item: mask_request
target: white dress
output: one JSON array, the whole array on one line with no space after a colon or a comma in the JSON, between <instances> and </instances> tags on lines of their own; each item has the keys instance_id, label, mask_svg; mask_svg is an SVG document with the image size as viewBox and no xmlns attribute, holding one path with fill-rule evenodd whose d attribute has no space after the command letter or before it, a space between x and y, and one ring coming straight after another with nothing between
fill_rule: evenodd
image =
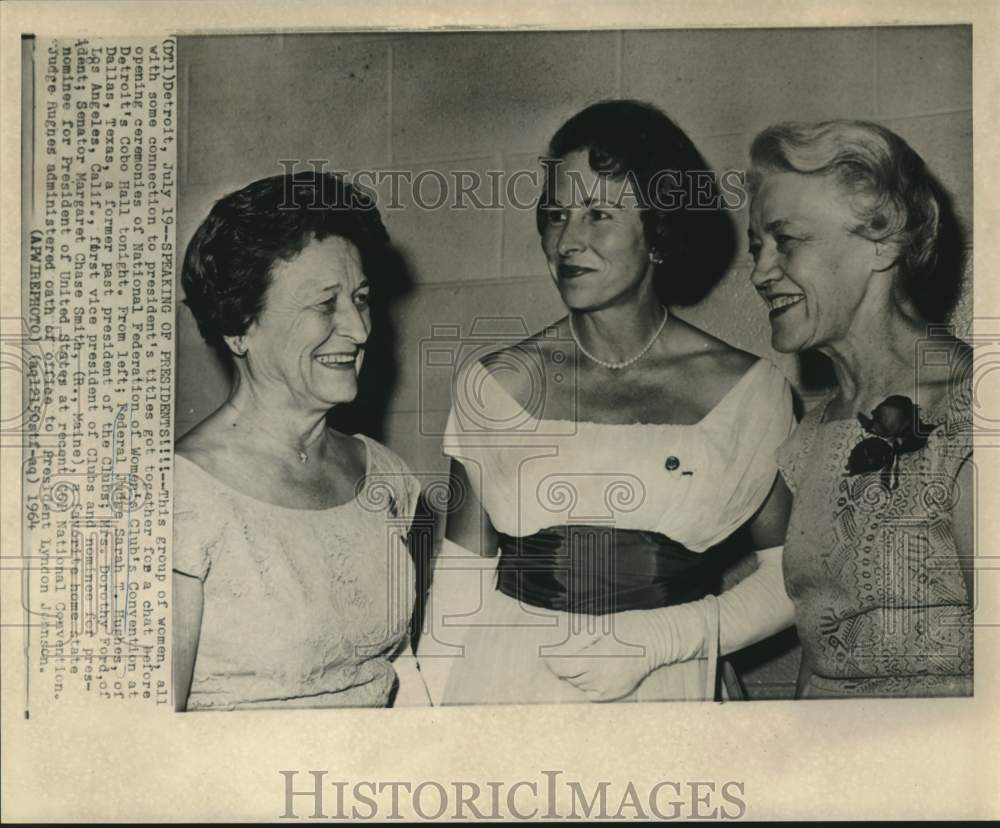
<instances>
[{"instance_id":1,"label":"white dress","mask_svg":"<svg viewBox=\"0 0 1000 828\"><path fill-rule=\"evenodd\" d=\"M554 526L593 525L658 533L700 554L729 537L755 513L769 494L777 474L776 451L794 427L791 393L786 379L768 360L758 360L705 418L695 424L606 424L534 418L507 393L486 367L477 363L460 374L443 444L445 452L462 463L476 494L498 532L518 539ZM431 601L436 627L432 650L448 667L439 704L583 702L585 696L568 682L556 678L544 663L548 649L565 641L570 623L582 623L610 635L609 617L573 615L528 605L495 589L494 560L477 562L438 560ZM702 659L658 668L627 699L637 701L705 699L707 660ZM623 641L621 655L635 655L635 647Z\"/></svg>"},{"instance_id":2,"label":"white dress","mask_svg":"<svg viewBox=\"0 0 1000 828\"><path fill-rule=\"evenodd\" d=\"M203 617L187 710L385 706L394 692L400 651L406 641L415 595L415 573L406 544L419 493L419 483L397 455L370 438L358 435L367 450L366 472L353 499L341 505L317 510L290 508L263 502L230 488L184 456L176 455L173 570L203 581Z\"/></svg>"}]
</instances>

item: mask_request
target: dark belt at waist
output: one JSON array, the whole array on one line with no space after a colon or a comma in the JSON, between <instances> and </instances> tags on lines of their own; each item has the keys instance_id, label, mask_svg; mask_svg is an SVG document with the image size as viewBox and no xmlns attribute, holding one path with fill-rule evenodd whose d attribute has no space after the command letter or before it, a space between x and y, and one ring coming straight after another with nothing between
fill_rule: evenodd
<instances>
[{"instance_id":1,"label":"dark belt at waist","mask_svg":"<svg viewBox=\"0 0 1000 828\"><path fill-rule=\"evenodd\" d=\"M517 537L501 534L499 538L500 552L497 587L501 592L526 604L552 610L599 615L635 609L651 609L697 600L710 593L714 574L705 564L705 557L659 533L598 526L554 526L529 536Z\"/></svg>"}]
</instances>

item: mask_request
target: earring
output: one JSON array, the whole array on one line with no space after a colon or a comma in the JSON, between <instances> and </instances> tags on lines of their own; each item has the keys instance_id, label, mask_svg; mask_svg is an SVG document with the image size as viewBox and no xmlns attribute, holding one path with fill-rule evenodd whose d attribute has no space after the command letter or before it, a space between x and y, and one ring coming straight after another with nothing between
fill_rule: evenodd
<instances>
[{"instance_id":1,"label":"earring","mask_svg":"<svg viewBox=\"0 0 1000 828\"><path fill-rule=\"evenodd\" d=\"M242 356L246 354L248 349L245 341L243 337L235 337L232 343L233 350L237 355Z\"/></svg>"},{"instance_id":2,"label":"earring","mask_svg":"<svg viewBox=\"0 0 1000 828\"><path fill-rule=\"evenodd\" d=\"M649 261L652 263L657 265L663 263L664 259L661 253L654 249L649 252Z\"/></svg>"}]
</instances>

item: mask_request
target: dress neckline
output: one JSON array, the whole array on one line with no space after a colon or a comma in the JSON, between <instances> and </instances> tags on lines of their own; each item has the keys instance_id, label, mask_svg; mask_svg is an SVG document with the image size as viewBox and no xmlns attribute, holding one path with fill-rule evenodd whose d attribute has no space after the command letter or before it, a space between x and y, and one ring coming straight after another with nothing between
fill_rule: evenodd
<instances>
[{"instance_id":1,"label":"dress neckline","mask_svg":"<svg viewBox=\"0 0 1000 828\"><path fill-rule=\"evenodd\" d=\"M816 420L819 425L823 427L832 427L845 424L861 427L856 415L826 420L827 411L838 393L838 389L834 388L825 395L815 406L816 416Z\"/></svg>"},{"instance_id":2,"label":"dress neckline","mask_svg":"<svg viewBox=\"0 0 1000 828\"><path fill-rule=\"evenodd\" d=\"M949 394L944 394L934 405L920 408L922 421L925 417L932 421L938 419L942 421L936 425L941 425L945 423L952 412L966 407L965 401L959 397ZM853 416L837 418L830 420L826 419L826 414L839 389L835 387L816 403L812 410L816 412L816 422L821 426L834 426L846 423L860 427L856 412Z\"/></svg>"},{"instance_id":3,"label":"dress neckline","mask_svg":"<svg viewBox=\"0 0 1000 828\"><path fill-rule=\"evenodd\" d=\"M514 398L492 374L486 366L482 366L490 381L497 389L529 418L537 423L572 424L577 427L605 427L615 429L639 428L648 429L694 429L703 426L720 411L729 400L735 396L737 389L741 388L760 365L767 365L773 367L769 361L759 357L755 361L709 411L695 423L654 423L646 422L624 423L612 423L583 420L572 420L564 418L540 418L528 411L518 400Z\"/></svg>"},{"instance_id":4,"label":"dress neckline","mask_svg":"<svg viewBox=\"0 0 1000 828\"><path fill-rule=\"evenodd\" d=\"M360 492L364 487L356 487L355 493L350 499L339 504L319 509L300 508L284 506L260 499L232 487L209 472L197 463L181 454L174 451L174 458L183 460L185 464L196 469L198 473L227 492L254 504L279 511L298 515L307 514L325 514L351 506L358 501ZM352 437L361 441L365 448L365 467L364 480L366 486L372 470L372 456L373 452L370 439L363 434L356 434Z\"/></svg>"}]
</instances>

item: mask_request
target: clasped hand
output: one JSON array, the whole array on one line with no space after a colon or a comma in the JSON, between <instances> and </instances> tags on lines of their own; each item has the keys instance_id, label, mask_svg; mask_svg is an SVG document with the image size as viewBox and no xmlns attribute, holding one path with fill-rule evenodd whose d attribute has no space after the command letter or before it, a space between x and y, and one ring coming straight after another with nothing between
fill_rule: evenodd
<instances>
[{"instance_id":1,"label":"clasped hand","mask_svg":"<svg viewBox=\"0 0 1000 828\"><path fill-rule=\"evenodd\" d=\"M639 610L622 612L605 616L568 615L570 633L566 641L548 650L544 658L547 667L559 678L579 689L589 701L606 702L622 698L632 692L645 677L659 665L655 649L656 637L648 611Z\"/></svg>"}]
</instances>

